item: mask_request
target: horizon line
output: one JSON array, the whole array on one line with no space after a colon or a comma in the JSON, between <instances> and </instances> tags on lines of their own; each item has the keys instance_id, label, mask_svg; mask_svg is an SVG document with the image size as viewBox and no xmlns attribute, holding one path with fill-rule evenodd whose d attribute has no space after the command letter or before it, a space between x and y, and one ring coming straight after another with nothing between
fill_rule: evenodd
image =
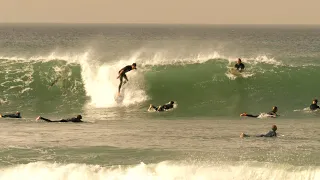
<instances>
[{"instance_id":1,"label":"horizon line","mask_svg":"<svg viewBox=\"0 0 320 180\"><path fill-rule=\"evenodd\" d=\"M258 25L256 26L265 25L284 25L293 26L291 25L298 26L305 26L316 25L320 25L320 23L318 24L298 23L295 24L291 23L277 23L273 24L269 23L264 24L262 23L233 23L235 24L229 23L224 24L220 23L129 23L131 22L123 23L124 22L119 23L115 23L97 22L0 22L0 24L71 24L69 25L76 24L74 25L80 24L78 25L84 24L88 24L107 25L150 25L252 25L250 26Z\"/></svg>"}]
</instances>

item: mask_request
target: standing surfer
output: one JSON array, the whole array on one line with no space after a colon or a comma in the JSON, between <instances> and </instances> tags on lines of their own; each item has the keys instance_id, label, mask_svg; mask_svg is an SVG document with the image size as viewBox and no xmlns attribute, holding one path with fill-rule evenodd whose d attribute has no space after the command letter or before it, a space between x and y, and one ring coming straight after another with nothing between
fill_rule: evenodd
<instances>
[{"instance_id":1,"label":"standing surfer","mask_svg":"<svg viewBox=\"0 0 320 180\"><path fill-rule=\"evenodd\" d=\"M127 75L126 77L126 73L134 69L138 69L136 67L136 63L132 63L134 64L126 66L123 68L118 72L119 74L117 78L117 79L120 78L120 82L118 90L118 96L120 95L120 91L122 84L125 84L128 80ZM124 82L123 83L123 79L124 77L126 81Z\"/></svg>"}]
</instances>

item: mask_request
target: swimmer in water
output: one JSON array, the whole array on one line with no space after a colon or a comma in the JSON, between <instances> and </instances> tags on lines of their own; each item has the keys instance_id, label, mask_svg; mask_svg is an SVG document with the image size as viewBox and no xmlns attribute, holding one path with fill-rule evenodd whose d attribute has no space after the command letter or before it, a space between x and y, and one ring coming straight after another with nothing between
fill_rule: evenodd
<instances>
[{"instance_id":1,"label":"swimmer in water","mask_svg":"<svg viewBox=\"0 0 320 180\"><path fill-rule=\"evenodd\" d=\"M21 114L18 110L17 112L13 114L10 114L2 115L0 113L0 117L5 118L21 118Z\"/></svg>"},{"instance_id":2,"label":"swimmer in water","mask_svg":"<svg viewBox=\"0 0 320 180\"><path fill-rule=\"evenodd\" d=\"M255 137L277 137L277 132L276 134L277 128L277 126L276 125L272 125L272 127L270 131L266 134L262 134L254 136ZM241 138L245 137L249 137L251 136L243 133L241 133L240 136Z\"/></svg>"},{"instance_id":3,"label":"swimmer in water","mask_svg":"<svg viewBox=\"0 0 320 180\"><path fill-rule=\"evenodd\" d=\"M77 123L84 122L80 119L82 119L82 116L81 115L77 115L77 117L70 118L68 119L54 120L50 120L46 118L40 116L35 120L43 120L47 122L70 122Z\"/></svg>"},{"instance_id":4,"label":"swimmer in water","mask_svg":"<svg viewBox=\"0 0 320 180\"><path fill-rule=\"evenodd\" d=\"M245 66L242 62L240 58L238 58L238 60L234 67L240 72L242 72L244 70Z\"/></svg>"},{"instance_id":5,"label":"swimmer in water","mask_svg":"<svg viewBox=\"0 0 320 180\"><path fill-rule=\"evenodd\" d=\"M277 114L278 109L277 106L273 106L272 109L273 110L269 112L266 114L273 118L275 118L280 115ZM256 118L260 116L258 115L254 115L245 113L241 113L243 114L240 114L240 116L251 117Z\"/></svg>"},{"instance_id":6,"label":"swimmer in water","mask_svg":"<svg viewBox=\"0 0 320 180\"><path fill-rule=\"evenodd\" d=\"M174 106L174 101L171 101L166 104L161 106L159 106L157 107L152 105L151 103L150 106L148 110L154 109L156 111L160 112L168 110L173 108Z\"/></svg>"},{"instance_id":7,"label":"swimmer in water","mask_svg":"<svg viewBox=\"0 0 320 180\"><path fill-rule=\"evenodd\" d=\"M311 102L313 103L310 105L310 110L313 111L319 109L320 107L317 105L318 101L319 100L315 99Z\"/></svg>"}]
</instances>

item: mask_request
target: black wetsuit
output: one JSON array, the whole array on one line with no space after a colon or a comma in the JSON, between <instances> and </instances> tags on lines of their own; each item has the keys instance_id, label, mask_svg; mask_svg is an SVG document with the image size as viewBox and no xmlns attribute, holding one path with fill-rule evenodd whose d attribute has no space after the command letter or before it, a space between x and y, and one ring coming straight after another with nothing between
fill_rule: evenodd
<instances>
[{"instance_id":1,"label":"black wetsuit","mask_svg":"<svg viewBox=\"0 0 320 180\"><path fill-rule=\"evenodd\" d=\"M72 122L76 123L83 122L82 120L77 118L63 119L54 121L41 117L40 118L40 119L45 121L48 122Z\"/></svg>"},{"instance_id":2,"label":"black wetsuit","mask_svg":"<svg viewBox=\"0 0 320 180\"><path fill-rule=\"evenodd\" d=\"M234 66L238 71L242 71L245 67L243 63L237 64L239 63L235 64L235 66Z\"/></svg>"},{"instance_id":3,"label":"black wetsuit","mask_svg":"<svg viewBox=\"0 0 320 180\"><path fill-rule=\"evenodd\" d=\"M167 104L157 107L153 106L151 107L157 111L163 111L168 110L173 108L173 104Z\"/></svg>"},{"instance_id":4,"label":"black wetsuit","mask_svg":"<svg viewBox=\"0 0 320 180\"><path fill-rule=\"evenodd\" d=\"M271 111L267 113L269 115L278 116L275 112Z\"/></svg>"},{"instance_id":5,"label":"black wetsuit","mask_svg":"<svg viewBox=\"0 0 320 180\"><path fill-rule=\"evenodd\" d=\"M266 134L257 135L256 137L277 137L277 135L276 131L270 130L272 131L270 131Z\"/></svg>"},{"instance_id":6,"label":"black wetsuit","mask_svg":"<svg viewBox=\"0 0 320 180\"><path fill-rule=\"evenodd\" d=\"M247 114L246 117L252 117L256 118L260 115L255 115Z\"/></svg>"},{"instance_id":7,"label":"black wetsuit","mask_svg":"<svg viewBox=\"0 0 320 180\"><path fill-rule=\"evenodd\" d=\"M127 65L129 66L126 66L119 71L120 74L121 70L123 72L119 75L120 81L120 85L119 83L118 91L120 92L121 87L123 82L123 79L124 77L127 82L128 80L126 74L128 72L132 70L132 66L131 65Z\"/></svg>"},{"instance_id":8,"label":"black wetsuit","mask_svg":"<svg viewBox=\"0 0 320 180\"><path fill-rule=\"evenodd\" d=\"M266 134L263 134L257 135L254 137L277 137L277 135L276 131L270 130L272 131L270 131ZM243 133L243 137L250 137L250 135L244 134Z\"/></svg>"},{"instance_id":9,"label":"black wetsuit","mask_svg":"<svg viewBox=\"0 0 320 180\"><path fill-rule=\"evenodd\" d=\"M0 117L7 118L21 118L21 117L20 113L15 113L17 114L11 114L3 115Z\"/></svg>"},{"instance_id":10,"label":"black wetsuit","mask_svg":"<svg viewBox=\"0 0 320 180\"><path fill-rule=\"evenodd\" d=\"M319 106L316 104L311 104L310 106L310 110L315 110L319 109Z\"/></svg>"},{"instance_id":11,"label":"black wetsuit","mask_svg":"<svg viewBox=\"0 0 320 180\"><path fill-rule=\"evenodd\" d=\"M255 115L247 114L244 116L248 117L252 117L255 118L259 117L259 115ZM271 112L266 113L271 116L278 116L275 112L271 111Z\"/></svg>"}]
</instances>

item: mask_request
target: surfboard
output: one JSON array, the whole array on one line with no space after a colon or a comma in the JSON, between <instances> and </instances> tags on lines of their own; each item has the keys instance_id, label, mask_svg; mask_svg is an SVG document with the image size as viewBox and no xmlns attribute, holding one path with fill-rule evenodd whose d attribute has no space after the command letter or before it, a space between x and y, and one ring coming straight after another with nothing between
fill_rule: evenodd
<instances>
[{"instance_id":1,"label":"surfboard","mask_svg":"<svg viewBox=\"0 0 320 180\"><path fill-rule=\"evenodd\" d=\"M274 118L278 117L274 115L270 115L266 113L262 113L257 117L262 119L263 118Z\"/></svg>"},{"instance_id":2,"label":"surfboard","mask_svg":"<svg viewBox=\"0 0 320 180\"><path fill-rule=\"evenodd\" d=\"M236 76L242 76L241 72L239 71L235 68L234 67L230 67L228 71L230 71L228 72Z\"/></svg>"},{"instance_id":3,"label":"surfboard","mask_svg":"<svg viewBox=\"0 0 320 180\"><path fill-rule=\"evenodd\" d=\"M122 103L124 99L125 93L125 89L122 89L120 94L118 96L118 92L117 91L114 97L115 101L115 102L120 103Z\"/></svg>"},{"instance_id":4,"label":"surfboard","mask_svg":"<svg viewBox=\"0 0 320 180\"><path fill-rule=\"evenodd\" d=\"M149 112L155 112L157 111L153 108L150 108L150 107L146 110Z\"/></svg>"},{"instance_id":5,"label":"surfboard","mask_svg":"<svg viewBox=\"0 0 320 180\"><path fill-rule=\"evenodd\" d=\"M119 96L118 94L118 90L116 93L114 97L114 98L117 103L121 103L123 101L125 93L125 86L123 85L127 84L127 81L124 81L124 84L123 82L122 86Z\"/></svg>"},{"instance_id":6,"label":"surfboard","mask_svg":"<svg viewBox=\"0 0 320 180\"><path fill-rule=\"evenodd\" d=\"M124 97L124 95L123 94L117 95L119 94L115 94L114 98L115 102L120 103L123 101Z\"/></svg>"}]
</instances>

